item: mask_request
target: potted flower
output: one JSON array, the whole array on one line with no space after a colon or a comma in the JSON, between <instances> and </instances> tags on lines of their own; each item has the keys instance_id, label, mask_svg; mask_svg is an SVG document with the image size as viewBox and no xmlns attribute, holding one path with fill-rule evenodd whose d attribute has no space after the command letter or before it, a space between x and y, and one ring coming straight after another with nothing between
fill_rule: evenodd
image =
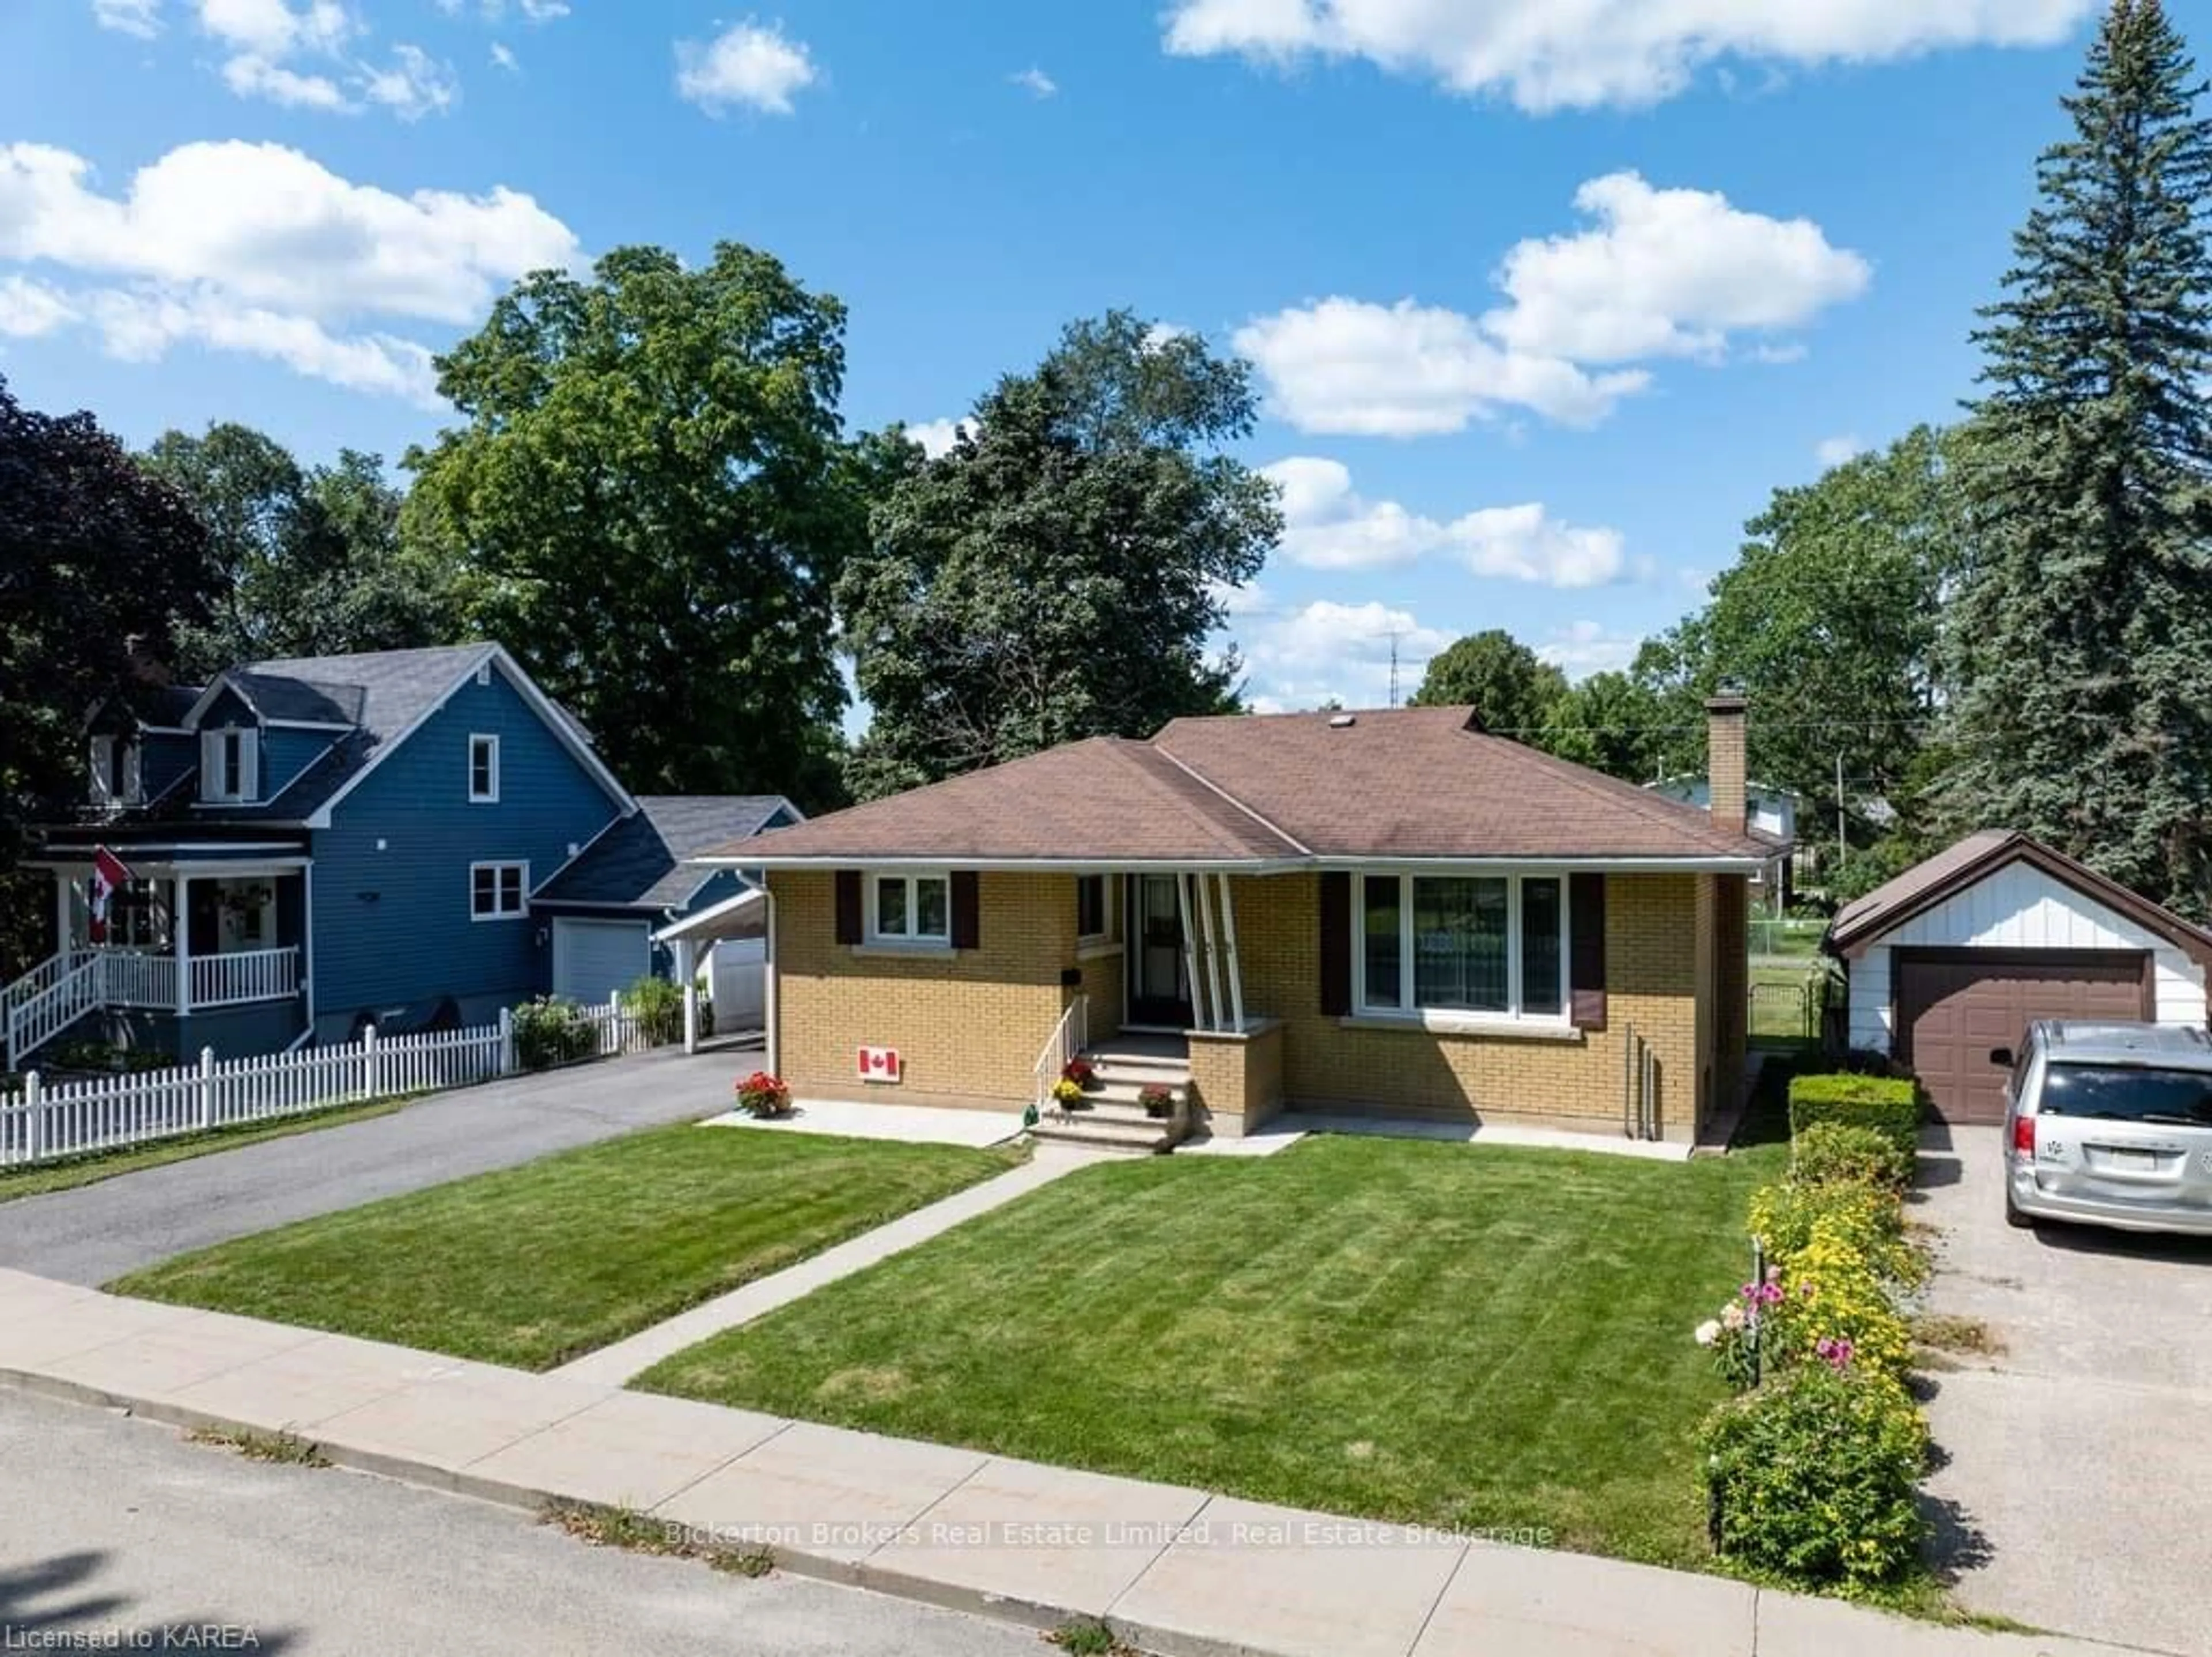
<instances>
[{"instance_id":1,"label":"potted flower","mask_svg":"<svg viewBox=\"0 0 2212 1657\"><path fill-rule=\"evenodd\" d=\"M1153 1083L1146 1085L1139 1092L1139 1100L1148 1118L1155 1119L1166 1119L1173 1114L1175 1097L1172 1088L1162 1084Z\"/></svg>"},{"instance_id":2,"label":"potted flower","mask_svg":"<svg viewBox=\"0 0 2212 1657\"><path fill-rule=\"evenodd\" d=\"M1087 1107L1088 1103L1081 1086L1072 1079L1064 1076L1052 1085L1051 1097L1063 1112Z\"/></svg>"},{"instance_id":3,"label":"potted flower","mask_svg":"<svg viewBox=\"0 0 2212 1657\"><path fill-rule=\"evenodd\" d=\"M787 1118L792 1112L792 1096L789 1086L775 1075L763 1071L756 1071L736 1083L735 1090L738 1109L757 1119Z\"/></svg>"},{"instance_id":4,"label":"potted flower","mask_svg":"<svg viewBox=\"0 0 2212 1657\"><path fill-rule=\"evenodd\" d=\"M1079 1090L1088 1092L1096 1087L1097 1080L1095 1066L1085 1057L1079 1056L1069 1060L1063 1067L1062 1079L1074 1083Z\"/></svg>"}]
</instances>

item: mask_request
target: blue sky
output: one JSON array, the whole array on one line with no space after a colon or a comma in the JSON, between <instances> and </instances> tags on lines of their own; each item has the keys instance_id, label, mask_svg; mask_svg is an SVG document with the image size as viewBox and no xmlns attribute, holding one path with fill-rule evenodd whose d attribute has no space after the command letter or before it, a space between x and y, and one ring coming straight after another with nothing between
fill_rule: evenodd
<instances>
[{"instance_id":1,"label":"blue sky","mask_svg":"<svg viewBox=\"0 0 2212 1657\"><path fill-rule=\"evenodd\" d=\"M1292 529L1230 623L1262 706L1382 701L1393 630L1413 683L1420 659L1460 632L1504 625L1578 673L1613 664L1692 606L1773 488L1816 477L1824 460L1950 414L1972 382L1972 309L1994 294L2097 0L1137 0L1125 5L794 0L755 11L644 0L0 0L0 374L34 407L88 407L131 442L229 417L261 425L313 460L349 446L396 455L441 423L428 364L520 270L648 241L695 257L723 237L760 246L850 307L846 417L854 427L955 419L999 373L1033 363L1066 320L1122 304L1255 358L1269 413L1244 453L1284 481Z\"/></svg>"}]
</instances>

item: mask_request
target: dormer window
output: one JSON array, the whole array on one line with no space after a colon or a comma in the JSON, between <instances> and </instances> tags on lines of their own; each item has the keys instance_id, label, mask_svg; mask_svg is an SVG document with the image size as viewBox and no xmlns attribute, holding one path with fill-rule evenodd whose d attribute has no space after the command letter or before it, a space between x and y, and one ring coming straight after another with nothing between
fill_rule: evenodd
<instances>
[{"instance_id":1,"label":"dormer window","mask_svg":"<svg viewBox=\"0 0 2212 1657\"><path fill-rule=\"evenodd\" d=\"M258 797L258 731L234 727L202 731L202 799L208 801L232 803L254 801Z\"/></svg>"},{"instance_id":2,"label":"dormer window","mask_svg":"<svg viewBox=\"0 0 2212 1657\"><path fill-rule=\"evenodd\" d=\"M138 805L143 798L140 745L134 738L101 734L90 739L90 799L95 806L113 808Z\"/></svg>"}]
</instances>

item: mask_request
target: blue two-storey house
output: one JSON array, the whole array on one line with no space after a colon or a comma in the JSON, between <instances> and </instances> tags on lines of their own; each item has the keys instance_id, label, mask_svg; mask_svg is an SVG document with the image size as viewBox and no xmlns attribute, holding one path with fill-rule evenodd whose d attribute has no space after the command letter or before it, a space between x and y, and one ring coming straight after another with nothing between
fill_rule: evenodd
<instances>
[{"instance_id":1,"label":"blue two-storey house","mask_svg":"<svg viewBox=\"0 0 2212 1657\"><path fill-rule=\"evenodd\" d=\"M46 829L30 862L53 873L55 954L0 994L0 1058L15 1069L61 1035L98 1035L185 1057L205 1048L228 1057L355 1038L365 1026L415 1030L489 1022L501 1010L549 990L593 1003L668 963L654 934L738 892L744 877L683 865L695 851L797 818L781 797L633 797L598 754L589 734L495 643L456 647L258 662L225 672L204 687L166 687L95 710L88 727L90 806L82 820ZM103 847L130 870L96 917L93 865Z\"/></svg>"}]
</instances>

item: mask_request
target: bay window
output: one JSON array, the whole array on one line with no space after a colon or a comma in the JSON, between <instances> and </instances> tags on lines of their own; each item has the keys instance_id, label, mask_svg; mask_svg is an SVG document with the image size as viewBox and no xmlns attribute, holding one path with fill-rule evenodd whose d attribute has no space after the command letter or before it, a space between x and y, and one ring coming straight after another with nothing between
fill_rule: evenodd
<instances>
[{"instance_id":1,"label":"bay window","mask_svg":"<svg viewBox=\"0 0 2212 1657\"><path fill-rule=\"evenodd\" d=\"M1365 875L1360 879L1358 1008L1363 1014L1413 1018L1432 1012L1544 1022L1563 1021L1567 1009L1565 882L1561 875Z\"/></svg>"}]
</instances>

